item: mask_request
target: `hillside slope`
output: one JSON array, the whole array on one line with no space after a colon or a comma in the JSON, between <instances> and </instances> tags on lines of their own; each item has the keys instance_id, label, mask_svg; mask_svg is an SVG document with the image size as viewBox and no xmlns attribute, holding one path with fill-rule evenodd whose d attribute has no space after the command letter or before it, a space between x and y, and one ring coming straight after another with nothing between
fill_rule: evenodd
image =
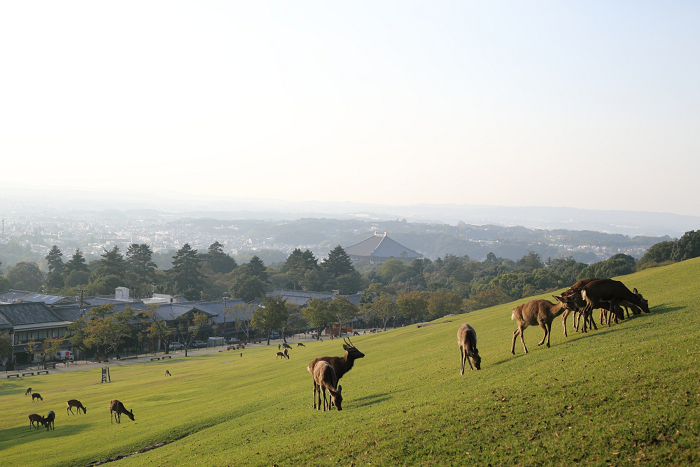
<instances>
[{"instance_id":1,"label":"hillside slope","mask_svg":"<svg viewBox=\"0 0 700 467\"><path fill-rule=\"evenodd\" d=\"M342 380L345 410L322 413L312 410L312 384L306 365L317 355L341 355L340 341L313 342L292 351L290 361L275 360L276 347L245 350L242 358L229 352L112 368L112 383L100 384L97 370L55 374L43 379L5 380L0 387L0 445L4 465L30 465L40 452L51 452L53 456L41 458L44 465L84 465L162 442L165 446L119 461L119 465L217 466L228 465L570 465L576 462L585 465L687 465L700 462L700 371L697 364L700 353L700 259L696 259L619 278L630 287L637 287L649 301L653 312L581 335L570 330L568 339L563 336L559 319L554 322L550 348L536 346L543 334L539 328L528 328L524 334L530 353L524 354L518 341L515 356L510 355L511 335L517 324L510 320L512 308L523 301L442 319L421 328L414 325L384 333L355 337L352 342L366 354ZM457 327L467 321L477 330L483 369L459 375L459 352L456 342ZM57 412L56 431L28 431L28 414L38 410ZM117 397L137 416L134 422L123 417L121 425L109 425L107 404ZM88 407L87 415L65 416L65 400L76 397ZM45 402L32 404L23 394L29 383L44 395ZM173 378L163 378L164 368L170 369Z\"/></svg>"}]
</instances>

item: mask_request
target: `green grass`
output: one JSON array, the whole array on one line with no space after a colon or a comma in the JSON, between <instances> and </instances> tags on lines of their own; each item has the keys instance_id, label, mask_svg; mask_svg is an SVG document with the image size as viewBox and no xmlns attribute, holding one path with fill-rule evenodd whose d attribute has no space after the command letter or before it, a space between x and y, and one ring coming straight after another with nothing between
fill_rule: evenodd
<instances>
[{"instance_id":1,"label":"green grass","mask_svg":"<svg viewBox=\"0 0 700 467\"><path fill-rule=\"evenodd\" d=\"M700 369L700 260L692 260L620 278L630 287L637 287L649 301L653 312L583 335L570 331L568 339L563 336L559 318L554 322L551 349L537 346L542 330L530 327L524 334L531 353L525 355L518 340L515 357L509 354L514 323L510 318L512 308L525 300L468 314L443 318L426 327L411 326L375 335L355 337L353 341L365 355L343 379L343 411L322 412L312 411L312 384L306 365L317 356L342 354L340 341L314 342L292 350L290 361L275 360L276 347L248 349L240 359L235 351L111 367L112 383L100 384L100 369L58 373L47 376L5 380L0 383L0 459L4 467L40 464L47 466L83 466L165 441L165 446L118 461L120 466L377 465L688 465L700 463ZM459 352L456 342L457 328L467 321L477 330L483 369L459 375ZM56 431L29 431L28 413L56 411ZM135 413L135 423L123 416L121 425L110 425L108 402L116 397ZM77 397L88 409L87 415L65 416L65 400ZM23 393L29 385L42 394L45 402L33 402ZM163 377L166 367L174 376Z\"/></svg>"}]
</instances>

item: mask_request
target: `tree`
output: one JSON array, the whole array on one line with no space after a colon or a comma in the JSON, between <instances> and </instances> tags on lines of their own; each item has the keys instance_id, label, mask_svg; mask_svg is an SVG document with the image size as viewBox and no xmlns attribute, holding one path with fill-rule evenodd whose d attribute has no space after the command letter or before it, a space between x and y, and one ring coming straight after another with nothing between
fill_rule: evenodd
<instances>
[{"instance_id":1,"label":"tree","mask_svg":"<svg viewBox=\"0 0 700 467\"><path fill-rule=\"evenodd\" d=\"M126 262L128 269L128 274L130 286L143 296L149 290L148 286L154 283L155 279L157 265L152 260L153 253L149 245L145 244L130 244L126 253Z\"/></svg>"},{"instance_id":2,"label":"tree","mask_svg":"<svg viewBox=\"0 0 700 467\"><path fill-rule=\"evenodd\" d=\"M240 299L248 303L256 299L264 296L267 289L266 285L258 276L250 276L246 274L240 274L235 280L230 289L230 292L232 296Z\"/></svg>"},{"instance_id":3,"label":"tree","mask_svg":"<svg viewBox=\"0 0 700 467\"><path fill-rule=\"evenodd\" d=\"M521 272L531 272L536 269L545 268L540 255L532 251L527 251L529 252L516 262L515 270Z\"/></svg>"},{"instance_id":4,"label":"tree","mask_svg":"<svg viewBox=\"0 0 700 467\"><path fill-rule=\"evenodd\" d=\"M637 265L638 270L673 262L673 254L675 243L674 241L662 241L651 246L640 260Z\"/></svg>"},{"instance_id":5,"label":"tree","mask_svg":"<svg viewBox=\"0 0 700 467\"><path fill-rule=\"evenodd\" d=\"M251 305L246 303L231 306L225 308L225 313L233 319L235 330L243 330L246 336L246 342L250 342L250 326L251 318L249 320L247 311L250 309Z\"/></svg>"},{"instance_id":6,"label":"tree","mask_svg":"<svg viewBox=\"0 0 700 467\"><path fill-rule=\"evenodd\" d=\"M430 294L428 306L428 312L433 319L436 319L452 313L457 313L460 311L462 304L462 298L452 292L446 291L438 291Z\"/></svg>"},{"instance_id":7,"label":"tree","mask_svg":"<svg viewBox=\"0 0 700 467\"><path fill-rule=\"evenodd\" d=\"M313 298L308 302L307 307L302 309L301 312L303 316L313 328L317 329L317 339L320 339L322 331L328 324L332 322L333 318L329 310L329 302L324 301L317 298Z\"/></svg>"},{"instance_id":8,"label":"tree","mask_svg":"<svg viewBox=\"0 0 700 467\"><path fill-rule=\"evenodd\" d=\"M355 271L355 269L350 258L342 247L339 245L331 251L326 259L321 263L321 267L328 272L331 277L336 278L343 275L349 274Z\"/></svg>"},{"instance_id":9,"label":"tree","mask_svg":"<svg viewBox=\"0 0 700 467\"><path fill-rule=\"evenodd\" d=\"M268 278L265 265L261 259L257 255L252 257L248 263L247 262L246 274L252 277L256 277L263 282L267 282Z\"/></svg>"},{"instance_id":10,"label":"tree","mask_svg":"<svg viewBox=\"0 0 700 467\"><path fill-rule=\"evenodd\" d=\"M426 292L416 291L400 294L397 298L396 302L399 314L403 317L412 321L421 320L426 316L428 307L428 298Z\"/></svg>"},{"instance_id":11,"label":"tree","mask_svg":"<svg viewBox=\"0 0 700 467\"><path fill-rule=\"evenodd\" d=\"M617 276L630 274L636 271L636 260L631 256L623 254L617 254L604 261L592 264L583 269L577 279L593 278L606 279Z\"/></svg>"},{"instance_id":12,"label":"tree","mask_svg":"<svg viewBox=\"0 0 700 467\"><path fill-rule=\"evenodd\" d=\"M89 274L90 272L85 259L82 253L78 247L72 256L70 260L67 261L64 267L64 275L66 276L70 275L74 271L87 273Z\"/></svg>"},{"instance_id":13,"label":"tree","mask_svg":"<svg viewBox=\"0 0 700 467\"><path fill-rule=\"evenodd\" d=\"M209 246L207 254L205 256L204 260L210 264L214 273L226 274L237 268L237 264L234 259L223 251L223 245L216 241Z\"/></svg>"},{"instance_id":14,"label":"tree","mask_svg":"<svg viewBox=\"0 0 700 467\"><path fill-rule=\"evenodd\" d=\"M39 291L44 282L44 276L36 263L31 262L19 262L13 266L7 274L6 279L11 283L13 288L16 289L30 291Z\"/></svg>"},{"instance_id":15,"label":"tree","mask_svg":"<svg viewBox=\"0 0 700 467\"><path fill-rule=\"evenodd\" d=\"M42 358L42 362L45 363L47 356L53 355L60 350L61 344L66 340L62 337L56 337L54 338L49 338L45 339L42 343L42 347L43 353Z\"/></svg>"},{"instance_id":16,"label":"tree","mask_svg":"<svg viewBox=\"0 0 700 467\"><path fill-rule=\"evenodd\" d=\"M146 332L146 334L151 341L154 352L158 350L156 343L159 339L162 342L165 348L165 354L169 353L169 346L172 341L172 332L168 327L166 321L162 319L156 310L160 307L156 304L148 305L147 309L141 312L139 316L142 322Z\"/></svg>"},{"instance_id":17,"label":"tree","mask_svg":"<svg viewBox=\"0 0 700 467\"><path fill-rule=\"evenodd\" d=\"M317 260L311 251L307 249L304 253L297 247L289 256L282 267L280 271L286 273L288 277L293 283L294 288L299 287L304 290L315 290L321 281L315 280L316 274L319 268Z\"/></svg>"},{"instance_id":18,"label":"tree","mask_svg":"<svg viewBox=\"0 0 700 467\"><path fill-rule=\"evenodd\" d=\"M73 322L69 327L71 334L71 342L75 345L85 349L95 347L98 353L105 357L112 351L116 351L118 347L132 332L129 321L135 318L135 310L129 306L123 310L117 310L113 304L106 304L92 308L82 317Z\"/></svg>"},{"instance_id":19,"label":"tree","mask_svg":"<svg viewBox=\"0 0 700 467\"><path fill-rule=\"evenodd\" d=\"M59 248L55 245L53 245L50 251L45 257L49 272L46 279L45 286L50 289L61 289L64 285L63 271L65 266L62 258L63 254Z\"/></svg>"},{"instance_id":20,"label":"tree","mask_svg":"<svg viewBox=\"0 0 700 467\"><path fill-rule=\"evenodd\" d=\"M280 330L289 318L289 312L286 301L280 296L270 296L264 298L261 304L253 313L251 324L254 328L264 332L267 336L267 346L270 342L270 333L274 330Z\"/></svg>"},{"instance_id":21,"label":"tree","mask_svg":"<svg viewBox=\"0 0 700 467\"><path fill-rule=\"evenodd\" d=\"M178 333L185 346L185 357L188 357L188 350L190 346L195 339L202 327L208 320L207 316L200 312L195 312L183 314L178 319Z\"/></svg>"},{"instance_id":22,"label":"tree","mask_svg":"<svg viewBox=\"0 0 700 467\"><path fill-rule=\"evenodd\" d=\"M2 273L0 269L0 293L11 289L12 287L11 283L6 279L7 278L2 277ZM2 266L2 262L0 260L0 267Z\"/></svg>"},{"instance_id":23,"label":"tree","mask_svg":"<svg viewBox=\"0 0 700 467\"><path fill-rule=\"evenodd\" d=\"M13 347L12 338L7 335L0 335L0 363L5 364L12 359L13 351Z\"/></svg>"},{"instance_id":24,"label":"tree","mask_svg":"<svg viewBox=\"0 0 700 467\"><path fill-rule=\"evenodd\" d=\"M335 297L330 303L328 307L328 312L332 317L334 322L338 324L338 337L342 336L342 325L351 321L357 316L358 312L357 306L345 297Z\"/></svg>"},{"instance_id":25,"label":"tree","mask_svg":"<svg viewBox=\"0 0 700 467\"><path fill-rule=\"evenodd\" d=\"M394 299L391 295L387 294L386 295L382 295L375 300L371 307L371 316L379 318L382 322L383 329L386 330L388 319L395 319L398 313L398 308Z\"/></svg>"},{"instance_id":26,"label":"tree","mask_svg":"<svg viewBox=\"0 0 700 467\"><path fill-rule=\"evenodd\" d=\"M181 293L191 289L198 291L202 290L204 283L202 278L202 274L200 270L201 262L197 254L197 250L192 249L189 243L185 243L182 248L177 251L175 256L173 256L172 266L170 273L174 281L176 290Z\"/></svg>"},{"instance_id":27,"label":"tree","mask_svg":"<svg viewBox=\"0 0 700 467\"><path fill-rule=\"evenodd\" d=\"M98 267L91 275L89 281L92 293L98 295L106 295L114 292L116 288L126 285L126 263L117 246L115 246L110 250L104 250Z\"/></svg>"},{"instance_id":28,"label":"tree","mask_svg":"<svg viewBox=\"0 0 700 467\"><path fill-rule=\"evenodd\" d=\"M696 231L687 231L682 237L676 241L671 254L673 261L677 262L682 261L700 256L700 230Z\"/></svg>"}]
</instances>

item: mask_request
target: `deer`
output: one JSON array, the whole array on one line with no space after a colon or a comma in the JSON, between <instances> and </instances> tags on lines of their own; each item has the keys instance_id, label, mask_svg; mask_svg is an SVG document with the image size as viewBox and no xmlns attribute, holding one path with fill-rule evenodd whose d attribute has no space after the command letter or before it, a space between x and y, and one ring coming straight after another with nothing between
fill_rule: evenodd
<instances>
[{"instance_id":1,"label":"deer","mask_svg":"<svg viewBox=\"0 0 700 467\"><path fill-rule=\"evenodd\" d=\"M39 400L43 401L43 397L38 393L34 392L32 395L32 402L35 402L36 399L41 399Z\"/></svg>"},{"instance_id":2,"label":"deer","mask_svg":"<svg viewBox=\"0 0 700 467\"><path fill-rule=\"evenodd\" d=\"M571 306L571 297L553 296L557 301L556 305L544 299L537 299L518 306L513 310L511 319L518 321L518 327L513 333L511 352L514 356L515 342L519 334L521 339L525 353L529 353L524 341L523 333L528 326L539 324L544 332L543 338L537 345L541 345L546 342L547 349L550 347L551 325L553 320Z\"/></svg>"},{"instance_id":3,"label":"deer","mask_svg":"<svg viewBox=\"0 0 700 467\"><path fill-rule=\"evenodd\" d=\"M164 376L172 376L170 372L168 372L170 371L166 369L164 373Z\"/></svg>"},{"instance_id":4,"label":"deer","mask_svg":"<svg viewBox=\"0 0 700 467\"><path fill-rule=\"evenodd\" d=\"M40 415L33 413L35 414L31 414L28 416L30 421L30 431L33 426L37 430L38 429L40 424L44 425L44 417Z\"/></svg>"},{"instance_id":5,"label":"deer","mask_svg":"<svg viewBox=\"0 0 700 467\"><path fill-rule=\"evenodd\" d=\"M340 380L342 376L353 368L355 360L366 356L356 348L351 342L349 338L345 337L344 340L343 349L346 351L343 357L328 357L326 356L317 358L310 363L307 368L313 375L313 369L316 364L321 361L325 361L331 364L335 372L337 379Z\"/></svg>"},{"instance_id":6,"label":"deer","mask_svg":"<svg viewBox=\"0 0 700 467\"><path fill-rule=\"evenodd\" d=\"M313 368L307 367L313 376L314 390L313 396L314 402L313 409L321 410L321 392L323 392L323 411L331 410L333 404L340 412L342 409L342 386L338 385L338 379L332 365L326 361L319 361ZM326 396L326 390L328 390L330 397L330 402ZM316 403L317 398L318 393L318 408Z\"/></svg>"},{"instance_id":7,"label":"deer","mask_svg":"<svg viewBox=\"0 0 700 467\"><path fill-rule=\"evenodd\" d=\"M289 359L288 354L285 354L285 352L277 352L276 355L276 359L280 358L280 356L283 360L285 359Z\"/></svg>"},{"instance_id":8,"label":"deer","mask_svg":"<svg viewBox=\"0 0 700 467\"><path fill-rule=\"evenodd\" d=\"M465 362L468 358L470 369L473 370L475 366L477 370L480 370L481 357L478 355L476 332L470 325L465 323L461 325L457 332L458 344L460 351L461 370L460 375L463 375L465 370Z\"/></svg>"},{"instance_id":9,"label":"deer","mask_svg":"<svg viewBox=\"0 0 700 467\"><path fill-rule=\"evenodd\" d=\"M584 317L584 322L582 331L586 333L586 321L585 317L591 315L594 308L599 307L601 302L605 301L609 302L609 306L614 310L617 303L626 302L634 309L636 308L646 313L650 312L647 301L635 288L633 293L622 282L609 279L603 279L587 284L581 291L581 296L586 301L586 305L583 311Z\"/></svg>"},{"instance_id":10,"label":"deer","mask_svg":"<svg viewBox=\"0 0 700 467\"><path fill-rule=\"evenodd\" d=\"M82 404L80 401L73 399L67 401L67 409L66 407L67 414L73 414L72 408L77 408L78 415L80 412L82 408L84 414L86 414L86 409Z\"/></svg>"},{"instance_id":11,"label":"deer","mask_svg":"<svg viewBox=\"0 0 700 467\"><path fill-rule=\"evenodd\" d=\"M49 411L43 422L45 427L46 427L47 431L49 431L49 429L55 430L54 419L55 421L55 415L54 411Z\"/></svg>"},{"instance_id":12,"label":"deer","mask_svg":"<svg viewBox=\"0 0 700 467\"><path fill-rule=\"evenodd\" d=\"M305 346L302 342L298 342L297 344L297 348L300 347L305 347Z\"/></svg>"},{"instance_id":13,"label":"deer","mask_svg":"<svg viewBox=\"0 0 700 467\"><path fill-rule=\"evenodd\" d=\"M291 351L292 347L287 343L283 343L282 346L282 347L286 349L290 349Z\"/></svg>"},{"instance_id":14,"label":"deer","mask_svg":"<svg viewBox=\"0 0 700 467\"><path fill-rule=\"evenodd\" d=\"M120 418L122 414L124 414L133 421L135 420L133 413L133 408L130 412L124 407L123 403L118 400L112 400L109 405L110 413L110 424L112 424L112 416L114 413L114 418L117 422L117 424L120 424Z\"/></svg>"},{"instance_id":15,"label":"deer","mask_svg":"<svg viewBox=\"0 0 700 467\"><path fill-rule=\"evenodd\" d=\"M581 289L586 285L591 282L598 280L597 278L589 278L587 279L583 279L578 281L567 290L560 295L563 297L572 297L572 304L564 312L562 316L562 321L564 336L568 337L567 333L566 320L569 314L572 312L574 313L573 322L574 329L578 330L577 314L585 307L585 301L581 298L580 293Z\"/></svg>"},{"instance_id":16,"label":"deer","mask_svg":"<svg viewBox=\"0 0 700 467\"><path fill-rule=\"evenodd\" d=\"M32 388L30 387L26 390L25 395L25 396L28 395L32 395Z\"/></svg>"}]
</instances>

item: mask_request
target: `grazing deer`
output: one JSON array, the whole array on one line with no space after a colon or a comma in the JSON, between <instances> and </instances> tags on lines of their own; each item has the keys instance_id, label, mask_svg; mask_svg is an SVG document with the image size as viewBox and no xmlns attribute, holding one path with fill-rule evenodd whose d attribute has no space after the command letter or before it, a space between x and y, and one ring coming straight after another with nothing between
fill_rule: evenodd
<instances>
[{"instance_id":1,"label":"grazing deer","mask_svg":"<svg viewBox=\"0 0 700 467\"><path fill-rule=\"evenodd\" d=\"M55 421L55 415L54 411L49 411L43 422L45 427L46 427L47 431L49 431L49 429L55 430L54 419Z\"/></svg>"},{"instance_id":2,"label":"grazing deer","mask_svg":"<svg viewBox=\"0 0 700 467\"><path fill-rule=\"evenodd\" d=\"M305 347L305 345L303 343L299 342L298 344L297 342L297 347Z\"/></svg>"},{"instance_id":3,"label":"grazing deer","mask_svg":"<svg viewBox=\"0 0 700 467\"><path fill-rule=\"evenodd\" d=\"M164 373L164 376L172 376L170 372L168 372L170 371L166 369Z\"/></svg>"},{"instance_id":4,"label":"grazing deer","mask_svg":"<svg viewBox=\"0 0 700 467\"><path fill-rule=\"evenodd\" d=\"M581 296L586 301L586 305L583 311L584 321L582 331L586 333L586 317L590 316L592 322L592 310L601 306L601 302L609 302L610 309L615 310L618 303L622 302L626 302L634 309L636 308L646 313L650 312L648 305L648 301L639 294L636 289L632 293L622 282L609 279L604 279L588 283L581 291Z\"/></svg>"},{"instance_id":5,"label":"grazing deer","mask_svg":"<svg viewBox=\"0 0 700 467\"><path fill-rule=\"evenodd\" d=\"M469 324L464 324L460 326L457 334L461 357L461 370L460 374L463 375L465 370L465 361L469 358L470 369L473 370L475 366L477 370L480 370L481 357L478 355L476 332Z\"/></svg>"},{"instance_id":6,"label":"grazing deer","mask_svg":"<svg viewBox=\"0 0 700 467\"><path fill-rule=\"evenodd\" d=\"M306 369L312 373L314 388L313 396L314 400L314 409L321 410L321 392L323 392L323 411L330 410L332 405L336 407L338 411L342 411L342 386L337 385L338 379L334 370L330 363L324 361L320 361L314 366L312 371L310 367ZM330 397L330 402L326 396L326 390L328 390ZM317 398L318 393L318 408L316 403Z\"/></svg>"},{"instance_id":7,"label":"grazing deer","mask_svg":"<svg viewBox=\"0 0 700 467\"><path fill-rule=\"evenodd\" d=\"M587 279L583 279L578 281L567 290L560 295L563 297L571 297L571 306L565 310L562 316L562 321L564 336L567 337L567 332L566 321L569 314L574 313L573 322L574 329L578 331L578 323L577 316L585 306L585 302L580 295L582 288L589 283L598 280L597 278L589 278Z\"/></svg>"},{"instance_id":8,"label":"grazing deer","mask_svg":"<svg viewBox=\"0 0 700 467\"><path fill-rule=\"evenodd\" d=\"M44 425L44 417L37 414L31 414L27 417L29 417L30 423L30 431L33 426L36 429L38 429L40 424Z\"/></svg>"},{"instance_id":9,"label":"grazing deer","mask_svg":"<svg viewBox=\"0 0 700 467\"><path fill-rule=\"evenodd\" d=\"M571 297L554 296L558 303L554 304L546 300L539 299L530 301L515 308L512 313L511 319L518 321L518 327L513 333L511 353L515 354L514 349L517 336L520 335L525 353L528 353L524 340L523 334L525 329L529 326L539 324L545 333L538 345L542 345L546 341L546 347L550 347L551 326L553 319L563 313L571 304Z\"/></svg>"},{"instance_id":10,"label":"grazing deer","mask_svg":"<svg viewBox=\"0 0 700 467\"><path fill-rule=\"evenodd\" d=\"M351 343L350 338L344 338L345 343L343 347L346 352L343 357L319 357L312 361L307 368L313 375L313 369L316 364L321 361L325 361L331 364L335 372L337 379L340 380L344 374L351 370L356 359L363 358L365 355L361 352Z\"/></svg>"},{"instance_id":11,"label":"grazing deer","mask_svg":"<svg viewBox=\"0 0 700 467\"><path fill-rule=\"evenodd\" d=\"M31 395L32 393L32 388L30 387L26 390L25 395L25 396L27 395Z\"/></svg>"},{"instance_id":12,"label":"grazing deer","mask_svg":"<svg viewBox=\"0 0 700 467\"><path fill-rule=\"evenodd\" d=\"M276 355L276 359L280 358L281 357L283 359L288 358L288 355L284 355L286 354L283 352L277 352Z\"/></svg>"},{"instance_id":13,"label":"grazing deer","mask_svg":"<svg viewBox=\"0 0 700 467\"><path fill-rule=\"evenodd\" d=\"M36 393L36 392L32 394L32 402L35 402L36 399L41 399L39 400L43 401L43 397L38 393Z\"/></svg>"},{"instance_id":14,"label":"grazing deer","mask_svg":"<svg viewBox=\"0 0 700 467\"><path fill-rule=\"evenodd\" d=\"M282 347L286 349L290 349L291 351L292 347L287 343L283 343L282 346Z\"/></svg>"},{"instance_id":15,"label":"grazing deer","mask_svg":"<svg viewBox=\"0 0 700 467\"><path fill-rule=\"evenodd\" d=\"M78 415L80 412L82 408L84 414L86 414L86 408L84 407L80 401L73 399L67 401L67 406L66 410L68 416L68 413L73 414L72 408L77 408Z\"/></svg>"},{"instance_id":16,"label":"grazing deer","mask_svg":"<svg viewBox=\"0 0 700 467\"><path fill-rule=\"evenodd\" d=\"M133 409L130 411L126 410L123 404L118 400L112 400L109 405L110 411L110 422L112 425L112 416L114 413L114 418L119 425L120 421L121 414L126 414L132 421L136 420L133 414Z\"/></svg>"}]
</instances>

